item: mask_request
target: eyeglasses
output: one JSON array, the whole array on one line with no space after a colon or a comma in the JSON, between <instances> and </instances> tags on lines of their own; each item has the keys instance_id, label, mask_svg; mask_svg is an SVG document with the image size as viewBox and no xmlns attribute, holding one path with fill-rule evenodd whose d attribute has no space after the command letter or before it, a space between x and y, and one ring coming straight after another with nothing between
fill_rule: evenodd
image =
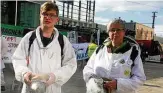
<instances>
[{"instance_id":1,"label":"eyeglasses","mask_svg":"<svg viewBox=\"0 0 163 93\"><path fill-rule=\"evenodd\" d=\"M49 13L44 12L42 14L44 17L48 17L53 19L57 17L58 17L58 16L51 13L47 14Z\"/></svg>"},{"instance_id":2,"label":"eyeglasses","mask_svg":"<svg viewBox=\"0 0 163 93\"><path fill-rule=\"evenodd\" d=\"M114 28L112 29L110 29L109 32L115 32L115 31L119 32L124 30L125 29Z\"/></svg>"}]
</instances>

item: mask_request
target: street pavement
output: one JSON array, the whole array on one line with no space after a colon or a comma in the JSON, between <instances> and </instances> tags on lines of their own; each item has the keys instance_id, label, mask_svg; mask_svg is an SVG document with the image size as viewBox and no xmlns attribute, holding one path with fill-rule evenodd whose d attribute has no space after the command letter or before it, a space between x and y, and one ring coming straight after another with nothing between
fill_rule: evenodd
<instances>
[{"instance_id":1,"label":"street pavement","mask_svg":"<svg viewBox=\"0 0 163 93\"><path fill-rule=\"evenodd\" d=\"M144 66L145 73L147 77L147 81L145 83L138 91L138 93L163 93L163 64L155 63L146 63Z\"/></svg>"},{"instance_id":2,"label":"street pavement","mask_svg":"<svg viewBox=\"0 0 163 93\"><path fill-rule=\"evenodd\" d=\"M138 90L138 93L163 93L163 77L158 77L160 78L151 79L146 81L144 85Z\"/></svg>"},{"instance_id":3,"label":"street pavement","mask_svg":"<svg viewBox=\"0 0 163 93\"><path fill-rule=\"evenodd\" d=\"M146 62L144 65L144 67L145 73L147 77L147 81L145 83L138 91L138 93L163 93L163 64L157 63ZM82 76L82 71L85 64L81 64L82 62L82 61L80 62L79 60L78 64L78 68L76 72L72 77L67 83L63 85L62 89L62 93L86 93L86 88L85 83ZM4 92L0 92L3 93L20 93L20 90L15 90L15 91L11 89L12 83L12 82L14 79L14 73L12 69L12 66L6 65L6 67L4 71L5 75L6 86L7 90Z\"/></svg>"}]
</instances>

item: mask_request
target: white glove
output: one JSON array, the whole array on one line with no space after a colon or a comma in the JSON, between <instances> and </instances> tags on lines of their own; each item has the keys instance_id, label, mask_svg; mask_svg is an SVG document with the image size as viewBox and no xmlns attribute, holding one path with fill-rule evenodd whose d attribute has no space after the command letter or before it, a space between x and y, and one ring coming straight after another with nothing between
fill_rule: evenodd
<instances>
[{"instance_id":1,"label":"white glove","mask_svg":"<svg viewBox=\"0 0 163 93\"><path fill-rule=\"evenodd\" d=\"M86 92L87 93L107 93L105 89L103 87L103 79L101 78L93 78L89 79L89 80L86 84L86 89L87 87Z\"/></svg>"}]
</instances>

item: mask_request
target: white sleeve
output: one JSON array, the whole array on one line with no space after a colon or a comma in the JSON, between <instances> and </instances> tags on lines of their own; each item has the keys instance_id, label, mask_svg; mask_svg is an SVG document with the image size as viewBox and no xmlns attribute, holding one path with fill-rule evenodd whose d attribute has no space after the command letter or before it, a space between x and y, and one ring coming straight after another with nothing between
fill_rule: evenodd
<instances>
[{"instance_id":1,"label":"white sleeve","mask_svg":"<svg viewBox=\"0 0 163 93\"><path fill-rule=\"evenodd\" d=\"M24 73L28 72L32 72L28 69L27 65L26 56L27 58L27 53L26 53L29 43L28 45L29 38L27 36L27 35L23 37L14 53L12 57L12 61L15 73L15 78L19 81L23 82L23 77Z\"/></svg>"},{"instance_id":2,"label":"white sleeve","mask_svg":"<svg viewBox=\"0 0 163 93\"><path fill-rule=\"evenodd\" d=\"M55 71L54 74L56 78L55 83L60 84L58 85L62 85L67 82L76 71L77 67L77 61L75 53L73 48L72 45L65 36L63 36L64 42L63 56L62 63L62 67Z\"/></svg>"},{"instance_id":3,"label":"white sleeve","mask_svg":"<svg viewBox=\"0 0 163 93\"><path fill-rule=\"evenodd\" d=\"M118 93L131 93L129 92L134 91L144 83L146 79L146 75L145 77L142 61L140 55L140 50L138 54L138 55L135 60L134 63L134 65L132 69L132 74L131 78L127 79L123 78L118 78L117 81L117 89Z\"/></svg>"},{"instance_id":4,"label":"white sleeve","mask_svg":"<svg viewBox=\"0 0 163 93\"><path fill-rule=\"evenodd\" d=\"M94 70L93 72L95 58L96 56L96 49L88 61L86 66L84 67L83 72L83 77L86 83L87 82L88 82L91 77L94 76Z\"/></svg>"}]
</instances>

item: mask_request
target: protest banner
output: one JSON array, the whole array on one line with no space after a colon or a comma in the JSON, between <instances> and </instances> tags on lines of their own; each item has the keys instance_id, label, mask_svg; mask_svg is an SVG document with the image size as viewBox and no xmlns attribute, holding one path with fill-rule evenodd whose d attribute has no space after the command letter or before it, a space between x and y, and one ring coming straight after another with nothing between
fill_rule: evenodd
<instances>
[{"instance_id":1,"label":"protest banner","mask_svg":"<svg viewBox=\"0 0 163 93\"><path fill-rule=\"evenodd\" d=\"M1 29L3 41L4 39L6 41L8 45L7 44L8 49L7 53L4 55L2 55L2 59L4 63L12 63L11 58L13 54L19 43L20 42L23 35L23 32L24 28L22 27L9 25L3 24L1 24Z\"/></svg>"},{"instance_id":2,"label":"protest banner","mask_svg":"<svg viewBox=\"0 0 163 93\"><path fill-rule=\"evenodd\" d=\"M89 43L80 43L76 44L72 44L73 47L75 51L76 57L77 55L77 60L83 60L88 58L87 51L87 50Z\"/></svg>"}]
</instances>

